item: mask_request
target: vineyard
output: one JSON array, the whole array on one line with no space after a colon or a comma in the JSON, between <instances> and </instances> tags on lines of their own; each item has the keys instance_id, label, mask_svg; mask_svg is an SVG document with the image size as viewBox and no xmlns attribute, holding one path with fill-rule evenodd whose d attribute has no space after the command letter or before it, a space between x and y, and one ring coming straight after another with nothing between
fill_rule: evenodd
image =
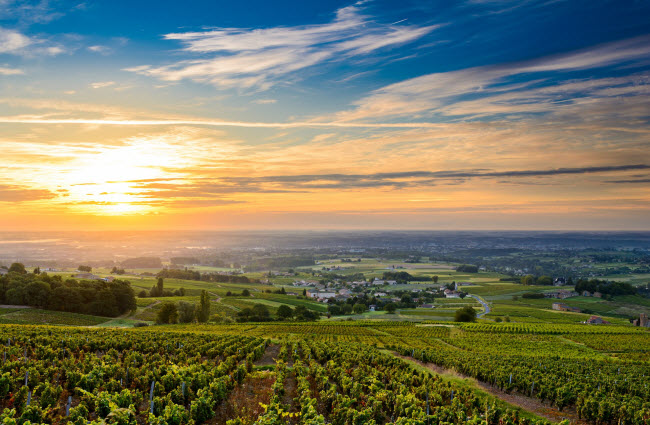
<instances>
[{"instance_id":1,"label":"vineyard","mask_svg":"<svg viewBox=\"0 0 650 425\"><path fill-rule=\"evenodd\" d=\"M417 365L431 365L467 376L506 392L537 400L559 413L553 423L561 420L563 412L572 412L583 423L641 425L650 422L649 360L650 334L644 330L622 327L593 327L570 325L510 324L421 325L386 322L332 322L311 324L305 323L166 326L124 330L41 326L0 326L0 340L4 345L0 378L0 397L3 423L20 425L37 423L112 424L176 424L413 424L540 425L552 422L509 405L471 386L471 382L451 379Z\"/></svg>"}]
</instances>

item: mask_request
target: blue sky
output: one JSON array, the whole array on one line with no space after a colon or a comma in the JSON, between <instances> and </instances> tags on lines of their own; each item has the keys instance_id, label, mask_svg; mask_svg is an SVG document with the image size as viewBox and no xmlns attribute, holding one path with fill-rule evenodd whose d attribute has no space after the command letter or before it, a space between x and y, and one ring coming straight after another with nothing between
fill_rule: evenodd
<instances>
[{"instance_id":1,"label":"blue sky","mask_svg":"<svg viewBox=\"0 0 650 425\"><path fill-rule=\"evenodd\" d=\"M217 216L233 226L266 225L279 228L299 221L303 227L392 226L397 221L410 228L476 227L565 228L580 225L590 228L646 228L649 196L647 172L650 98L650 3L643 1L513 1L508 0L311 2L129 1L0 1L0 140L6 151L24 158L0 175L0 202L13 202L6 219L19 224L26 211L39 216L46 206L60 211L51 226L63 226L78 211L120 224L129 215L156 216L157 223L182 223L191 216L210 227ZM121 175L85 181L79 163L103 162L140 149L153 157L141 163L122 164ZM503 199L508 199L509 220L497 213ZM335 217L323 224L324 204ZM626 205L625 213L611 211L611 204ZM179 189L170 193L167 181ZM52 170L62 179L52 181Z\"/></svg>"}]
</instances>

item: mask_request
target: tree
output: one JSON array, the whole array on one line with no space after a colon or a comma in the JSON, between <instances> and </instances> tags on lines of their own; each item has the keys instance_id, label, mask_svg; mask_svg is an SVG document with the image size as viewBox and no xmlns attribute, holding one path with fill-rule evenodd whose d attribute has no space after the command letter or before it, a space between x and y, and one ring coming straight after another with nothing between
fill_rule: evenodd
<instances>
[{"instance_id":1,"label":"tree","mask_svg":"<svg viewBox=\"0 0 650 425\"><path fill-rule=\"evenodd\" d=\"M288 305L282 304L284 305L279 306L277 311L277 315L281 320L285 320L289 319L294 316L293 315L293 310Z\"/></svg>"},{"instance_id":2,"label":"tree","mask_svg":"<svg viewBox=\"0 0 650 425\"><path fill-rule=\"evenodd\" d=\"M328 305L328 312L332 315L341 315L342 313L341 307L335 304L330 304L332 305Z\"/></svg>"},{"instance_id":3,"label":"tree","mask_svg":"<svg viewBox=\"0 0 650 425\"><path fill-rule=\"evenodd\" d=\"M361 314L365 312L367 307L365 306L367 305L360 303L358 303L353 306L353 310L355 314Z\"/></svg>"},{"instance_id":4,"label":"tree","mask_svg":"<svg viewBox=\"0 0 650 425\"><path fill-rule=\"evenodd\" d=\"M246 297L250 296L250 291L247 289L245 289L243 290L241 295Z\"/></svg>"},{"instance_id":5,"label":"tree","mask_svg":"<svg viewBox=\"0 0 650 425\"><path fill-rule=\"evenodd\" d=\"M157 290L159 295L162 295L164 291L164 281L162 277L159 277L157 281Z\"/></svg>"},{"instance_id":6,"label":"tree","mask_svg":"<svg viewBox=\"0 0 650 425\"><path fill-rule=\"evenodd\" d=\"M178 304L178 319L180 323L190 323L194 321L195 315L196 306L194 304L184 301L180 301Z\"/></svg>"},{"instance_id":7,"label":"tree","mask_svg":"<svg viewBox=\"0 0 650 425\"><path fill-rule=\"evenodd\" d=\"M39 280L35 280L26 286L24 296L28 304L32 306L43 308L47 306L48 304L51 293L50 285L45 282Z\"/></svg>"},{"instance_id":8,"label":"tree","mask_svg":"<svg viewBox=\"0 0 650 425\"><path fill-rule=\"evenodd\" d=\"M456 269L456 271L468 273L478 273L478 266L474 265L463 264L463 265L458 266Z\"/></svg>"},{"instance_id":9,"label":"tree","mask_svg":"<svg viewBox=\"0 0 650 425\"><path fill-rule=\"evenodd\" d=\"M108 289L104 289L95 294L95 299L88 307L88 312L94 315L104 316L109 317L114 317L119 315L119 311L116 299L112 291Z\"/></svg>"},{"instance_id":10,"label":"tree","mask_svg":"<svg viewBox=\"0 0 650 425\"><path fill-rule=\"evenodd\" d=\"M345 303L341 308L342 314L350 314L352 311L352 305Z\"/></svg>"},{"instance_id":11,"label":"tree","mask_svg":"<svg viewBox=\"0 0 650 425\"><path fill-rule=\"evenodd\" d=\"M397 306L395 303L391 302L391 303L386 304L384 308L389 314L394 314L396 310Z\"/></svg>"},{"instance_id":12,"label":"tree","mask_svg":"<svg viewBox=\"0 0 650 425\"><path fill-rule=\"evenodd\" d=\"M206 290L202 290L200 298L200 304L197 311L196 316L197 320L202 323L206 322L208 320L210 312L210 301L208 292Z\"/></svg>"},{"instance_id":13,"label":"tree","mask_svg":"<svg viewBox=\"0 0 650 425\"><path fill-rule=\"evenodd\" d=\"M177 322L178 318L178 313L177 308L175 304L171 302L164 302L159 312L157 313L156 322L160 324L172 324Z\"/></svg>"},{"instance_id":14,"label":"tree","mask_svg":"<svg viewBox=\"0 0 650 425\"><path fill-rule=\"evenodd\" d=\"M455 315L455 319L453 319L457 322L472 322L476 321L477 312L471 306L467 306L456 310Z\"/></svg>"},{"instance_id":15,"label":"tree","mask_svg":"<svg viewBox=\"0 0 650 425\"><path fill-rule=\"evenodd\" d=\"M439 278L439 276L438 275L434 275L432 278L433 282L436 283L438 282Z\"/></svg>"},{"instance_id":16,"label":"tree","mask_svg":"<svg viewBox=\"0 0 650 425\"><path fill-rule=\"evenodd\" d=\"M529 274L527 275L522 277L521 279L521 283L525 285L532 285L535 283L535 279L533 275Z\"/></svg>"},{"instance_id":17,"label":"tree","mask_svg":"<svg viewBox=\"0 0 650 425\"><path fill-rule=\"evenodd\" d=\"M250 321L253 315L253 312L251 308L247 307L237 312L237 321L239 322L243 322Z\"/></svg>"},{"instance_id":18,"label":"tree","mask_svg":"<svg viewBox=\"0 0 650 425\"><path fill-rule=\"evenodd\" d=\"M303 289L302 295L305 296L307 295L307 293L306 289Z\"/></svg>"},{"instance_id":19,"label":"tree","mask_svg":"<svg viewBox=\"0 0 650 425\"><path fill-rule=\"evenodd\" d=\"M85 272L89 273L92 272L92 267L90 266L83 265L79 265L77 269L81 272Z\"/></svg>"},{"instance_id":20,"label":"tree","mask_svg":"<svg viewBox=\"0 0 650 425\"><path fill-rule=\"evenodd\" d=\"M553 283L553 279L549 276L547 276L543 275L538 278L536 284L541 285L552 285Z\"/></svg>"},{"instance_id":21,"label":"tree","mask_svg":"<svg viewBox=\"0 0 650 425\"><path fill-rule=\"evenodd\" d=\"M12 263L9 269L9 272L14 272L22 274L26 274L27 272L25 268L24 264L16 262L17 263Z\"/></svg>"},{"instance_id":22,"label":"tree","mask_svg":"<svg viewBox=\"0 0 650 425\"><path fill-rule=\"evenodd\" d=\"M255 304L252 309L256 321L266 321L270 320L270 312L267 306L262 304Z\"/></svg>"},{"instance_id":23,"label":"tree","mask_svg":"<svg viewBox=\"0 0 650 425\"><path fill-rule=\"evenodd\" d=\"M299 321L313 321L318 319L318 315L317 313L307 309L305 306L299 305L301 306L297 306L294 310L294 317Z\"/></svg>"},{"instance_id":24,"label":"tree","mask_svg":"<svg viewBox=\"0 0 650 425\"><path fill-rule=\"evenodd\" d=\"M121 275L125 274L125 270L123 268L119 268L114 266L111 271L111 274L116 274Z\"/></svg>"}]
</instances>

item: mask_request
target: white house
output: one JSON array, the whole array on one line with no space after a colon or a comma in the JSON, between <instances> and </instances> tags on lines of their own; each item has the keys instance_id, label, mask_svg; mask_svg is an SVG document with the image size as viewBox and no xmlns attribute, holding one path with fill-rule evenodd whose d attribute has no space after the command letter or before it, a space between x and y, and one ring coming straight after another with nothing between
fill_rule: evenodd
<instances>
[{"instance_id":1,"label":"white house","mask_svg":"<svg viewBox=\"0 0 650 425\"><path fill-rule=\"evenodd\" d=\"M456 291L448 290L450 289L445 289L444 293L446 298L460 298L460 293Z\"/></svg>"},{"instance_id":2,"label":"white house","mask_svg":"<svg viewBox=\"0 0 650 425\"><path fill-rule=\"evenodd\" d=\"M307 291L307 296L311 298L320 299L327 299L336 297L336 293L334 292L318 291Z\"/></svg>"}]
</instances>

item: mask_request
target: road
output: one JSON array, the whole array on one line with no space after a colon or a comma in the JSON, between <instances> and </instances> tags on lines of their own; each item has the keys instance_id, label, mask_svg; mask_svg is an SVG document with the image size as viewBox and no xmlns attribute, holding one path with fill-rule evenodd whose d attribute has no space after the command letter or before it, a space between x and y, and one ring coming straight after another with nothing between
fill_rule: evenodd
<instances>
[{"instance_id":1,"label":"road","mask_svg":"<svg viewBox=\"0 0 650 425\"><path fill-rule=\"evenodd\" d=\"M483 306L484 310L484 312L483 313L479 313L478 312L477 317L482 317L482 316L491 312L491 310L488 304L476 295L468 295L471 297L475 299Z\"/></svg>"}]
</instances>

